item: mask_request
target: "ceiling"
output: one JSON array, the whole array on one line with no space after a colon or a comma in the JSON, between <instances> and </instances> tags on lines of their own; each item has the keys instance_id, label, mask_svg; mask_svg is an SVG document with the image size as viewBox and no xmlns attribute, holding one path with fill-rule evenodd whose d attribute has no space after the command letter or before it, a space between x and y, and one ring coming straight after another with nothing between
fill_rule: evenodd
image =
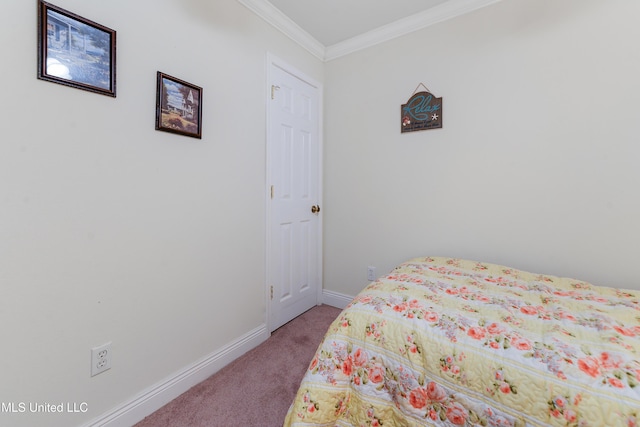
<instances>
[{"instance_id":1,"label":"ceiling","mask_svg":"<svg viewBox=\"0 0 640 427\"><path fill-rule=\"evenodd\" d=\"M298 43L323 61L327 61L458 16L502 0L237 0L242 4Z\"/></svg>"},{"instance_id":2,"label":"ceiling","mask_svg":"<svg viewBox=\"0 0 640 427\"><path fill-rule=\"evenodd\" d=\"M267 0L318 41L325 46L330 46L373 30L398 20L424 11L447 1L446 0L297 0Z\"/></svg>"}]
</instances>

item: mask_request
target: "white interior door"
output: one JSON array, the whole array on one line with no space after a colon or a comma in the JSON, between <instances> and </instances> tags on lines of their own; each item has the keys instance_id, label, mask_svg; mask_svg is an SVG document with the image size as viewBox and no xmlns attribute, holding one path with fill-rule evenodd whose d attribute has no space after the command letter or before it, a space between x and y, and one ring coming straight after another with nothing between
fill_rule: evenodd
<instances>
[{"instance_id":1,"label":"white interior door","mask_svg":"<svg viewBox=\"0 0 640 427\"><path fill-rule=\"evenodd\" d=\"M321 147L320 122L321 88L296 72L270 57L269 68L267 165L268 184L267 265L270 330L273 330L318 304L321 290Z\"/></svg>"}]
</instances>

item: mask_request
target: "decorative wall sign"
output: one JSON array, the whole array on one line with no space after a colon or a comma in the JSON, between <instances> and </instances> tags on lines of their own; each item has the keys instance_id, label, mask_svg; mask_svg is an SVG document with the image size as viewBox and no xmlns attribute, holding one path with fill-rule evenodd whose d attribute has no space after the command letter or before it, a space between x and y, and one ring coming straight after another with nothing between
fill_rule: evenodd
<instances>
[{"instance_id":1,"label":"decorative wall sign","mask_svg":"<svg viewBox=\"0 0 640 427\"><path fill-rule=\"evenodd\" d=\"M406 103L401 106L401 133L423 130L442 128L442 98L436 98L421 82L420 84ZM427 91L416 92L421 85Z\"/></svg>"}]
</instances>

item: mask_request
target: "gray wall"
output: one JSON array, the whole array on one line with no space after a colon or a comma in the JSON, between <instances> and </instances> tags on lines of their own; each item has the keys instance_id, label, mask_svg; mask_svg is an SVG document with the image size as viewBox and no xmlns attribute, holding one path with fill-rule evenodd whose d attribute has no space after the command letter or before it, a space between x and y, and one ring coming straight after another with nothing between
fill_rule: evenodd
<instances>
[{"instance_id":1,"label":"gray wall","mask_svg":"<svg viewBox=\"0 0 640 427\"><path fill-rule=\"evenodd\" d=\"M267 52L283 58L317 80L323 80L323 64L236 1L161 0L90 2L82 0L61 0L53 3L117 31L117 98L106 97L36 79L36 0L7 0L0 15L0 45L3 86L0 119L3 131L0 146L0 321L4 329L0 363L2 370L0 402L50 403L87 402L89 412L74 414L0 414L0 425L78 426L124 403L265 324L265 113ZM201 141L154 130L157 70L203 87L203 137ZM90 379L90 348L112 341L113 369Z\"/></svg>"},{"instance_id":2,"label":"gray wall","mask_svg":"<svg viewBox=\"0 0 640 427\"><path fill-rule=\"evenodd\" d=\"M503 264L531 271L572 277L603 285L640 289L637 278L637 257L640 253L639 133L640 101L640 58L636 45L640 37L640 3L621 0L606 2L598 0L513 0L500 2L466 15L327 63L325 71L325 289L354 296L366 283L366 266L376 266L380 275L410 257L431 255L453 256ZM400 134L400 109L420 82L443 99L443 129Z\"/></svg>"}]
</instances>

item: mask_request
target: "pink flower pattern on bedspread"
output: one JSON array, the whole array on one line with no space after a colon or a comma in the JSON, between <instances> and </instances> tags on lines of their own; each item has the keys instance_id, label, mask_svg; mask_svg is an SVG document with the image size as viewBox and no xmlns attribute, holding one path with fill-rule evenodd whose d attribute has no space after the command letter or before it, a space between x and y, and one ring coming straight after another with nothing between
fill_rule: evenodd
<instances>
[{"instance_id":1,"label":"pink flower pattern on bedspread","mask_svg":"<svg viewBox=\"0 0 640 427\"><path fill-rule=\"evenodd\" d=\"M368 286L354 299L331 326L311 363L285 421L285 426L422 426L527 426L637 426L640 413L640 291L598 287L582 281L530 273L496 265L456 259L429 257L410 260Z\"/></svg>"}]
</instances>

